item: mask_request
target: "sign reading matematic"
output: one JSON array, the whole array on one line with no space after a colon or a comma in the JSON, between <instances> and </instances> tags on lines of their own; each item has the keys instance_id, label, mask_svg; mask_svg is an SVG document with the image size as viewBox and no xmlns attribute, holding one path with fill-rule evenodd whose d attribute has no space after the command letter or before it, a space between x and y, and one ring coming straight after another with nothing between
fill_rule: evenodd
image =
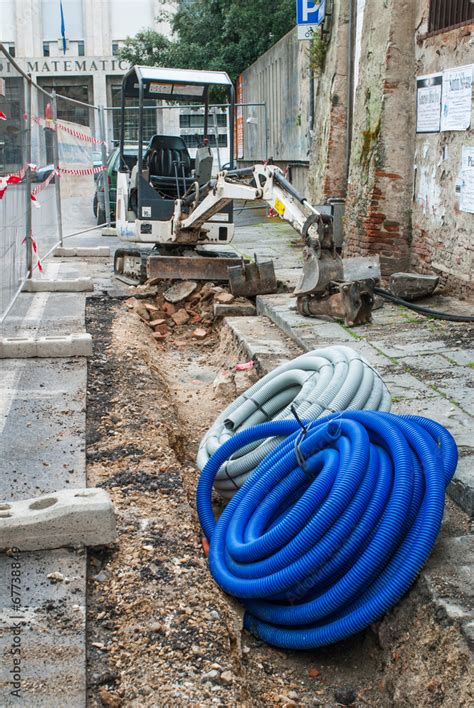
<instances>
[{"instance_id":1,"label":"sign reading matematic","mask_svg":"<svg viewBox=\"0 0 474 708\"><path fill-rule=\"evenodd\" d=\"M303 40L310 40L315 32L315 29L323 23L326 13L326 0L296 0L296 10L298 30L298 39Z\"/></svg>"},{"instance_id":2,"label":"sign reading matematic","mask_svg":"<svg viewBox=\"0 0 474 708\"><path fill-rule=\"evenodd\" d=\"M441 116L441 131L447 131L468 130L471 124L472 96L472 83L473 69L474 65L470 65L454 68L443 71L442 113Z\"/></svg>"},{"instance_id":3,"label":"sign reading matematic","mask_svg":"<svg viewBox=\"0 0 474 708\"><path fill-rule=\"evenodd\" d=\"M438 73L417 77L417 106L416 133L424 133L439 132L441 119L442 74Z\"/></svg>"}]
</instances>

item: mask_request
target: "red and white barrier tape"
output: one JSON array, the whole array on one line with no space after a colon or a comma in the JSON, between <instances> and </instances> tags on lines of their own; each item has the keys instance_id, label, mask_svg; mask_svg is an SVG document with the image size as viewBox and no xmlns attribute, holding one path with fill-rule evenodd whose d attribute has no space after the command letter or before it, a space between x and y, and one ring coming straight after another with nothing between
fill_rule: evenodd
<instances>
[{"instance_id":1,"label":"red and white barrier tape","mask_svg":"<svg viewBox=\"0 0 474 708\"><path fill-rule=\"evenodd\" d=\"M0 200L2 199L7 188L11 184L17 184L21 182L24 178L26 174L28 167L33 171L36 171L37 166L31 163L30 163L23 166L18 172L10 174L0 178Z\"/></svg>"},{"instance_id":2,"label":"red and white barrier tape","mask_svg":"<svg viewBox=\"0 0 474 708\"><path fill-rule=\"evenodd\" d=\"M33 251L37 257L37 266L40 273L43 273L43 268L41 260L39 256L39 254L37 244L35 240L31 234L30 233L30 237L32 245ZM25 236L22 241L22 244L25 244L27 237Z\"/></svg>"},{"instance_id":3,"label":"red and white barrier tape","mask_svg":"<svg viewBox=\"0 0 474 708\"><path fill-rule=\"evenodd\" d=\"M52 171L44 181L40 183L32 189L31 193L32 197L42 192L50 183L55 176L59 175L59 171L57 169L53 169Z\"/></svg>"},{"instance_id":4,"label":"red and white barrier tape","mask_svg":"<svg viewBox=\"0 0 474 708\"><path fill-rule=\"evenodd\" d=\"M80 176L98 174L101 172L106 170L108 168L102 165L100 166L77 169L63 168L59 167L59 171L63 174L70 175Z\"/></svg>"},{"instance_id":5,"label":"red and white barrier tape","mask_svg":"<svg viewBox=\"0 0 474 708\"><path fill-rule=\"evenodd\" d=\"M107 144L104 140L94 137L62 123L53 119L48 119L37 116L31 116L31 121L43 127L55 130L58 128L63 131L66 132L76 138L94 144Z\"/></svg>"},{"instance_id":6,"label":"red and white barrier tape","mask_svg":"<svg viewBox=\"0 0 474 708\"><path fill-rule=\"evenodd\" d=\"M58 122L57 127L62 130L81 140L95 144L106 144L104 140L88 135L79 131L75 129Z\"/></svg>"},{"instance_id":7,"label":"red and white barrier tape","mask_svg":"<svg viewBox=\"0 0 474 708\"><path fill-rule=\"evenodd\" d=\"M77 169L61 168L53 169L46 179L34 187L31 192L31 199L36 207L40 206L35 196L39 194L50 184L54 177L64 175L82 176L99 174L108 168L102 165L100 166ZM0 201L2 198L9 184L19 184L23 179L29 166L33 172L37 169L36 165L31 164L24 167L17 173L11 174L4 177L0 177Z\"/></svg>"}]
</instances>

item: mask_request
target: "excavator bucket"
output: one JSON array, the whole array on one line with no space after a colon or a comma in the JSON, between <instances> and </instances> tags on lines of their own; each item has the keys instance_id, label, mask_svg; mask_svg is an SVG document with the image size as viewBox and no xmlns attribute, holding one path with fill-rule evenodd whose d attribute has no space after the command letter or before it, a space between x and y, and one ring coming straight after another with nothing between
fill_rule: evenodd
<instances>
[{"instance_id":1,"label":"excavator bucket","mask_svg":"<svg viewBox=\"0 0 474 708\"><path fill-rule=\"evenodd\" d=\"M330 282L342 280L343 272L343 261L337 253L328 253L323 249L319 254L310 244L304 248L303 257L303 270L302 275L292 295L294 297L319 293L324 293L327 289Z\"/></svg>"},{"instance_id":2,"label":"excavator bucket","mask_svg":"<svg viewBox=\"0 0 474 708\"><path fill-rule=\"evenodd\" d=\"M251 263L245 263L243 259L240 265L227 268L231 293L237 297L242 296L246 297L274 293L277 291L277 282L275 274L273 261L269 261L258 263L255 255L255 262Z\"/></svg>"},{"instance_id":3,"label":"excavator bucket","mask_svg":"<svg viewBox=\"0 0 474 708\"><path fill-rule=\"evenodd\" d=\"M312 248L305 247L303 254L303 271L292 295L297 296L313 293L317 288L319 281L320 272L319 263L319 259Z\"/></svg>"}]
</instances>

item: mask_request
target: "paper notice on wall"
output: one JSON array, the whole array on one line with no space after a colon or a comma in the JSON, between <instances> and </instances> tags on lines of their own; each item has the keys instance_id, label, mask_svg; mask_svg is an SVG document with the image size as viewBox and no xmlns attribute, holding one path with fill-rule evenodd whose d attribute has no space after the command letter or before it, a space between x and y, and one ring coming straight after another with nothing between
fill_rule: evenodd
<instances>
[{"instance_id":1,"label":"paper notice on wall","mask_svg":"<svg viewBox=\"0 0 474 708\"><path fill-rule=\"evenodd\" d=\"M470 65L449 69L443 72L442 114L441 117L441 130L445 131L468 130L471 124L472 98L472 85L473 69L474 65Z\"/></svg>"},{"instance_id":2,"label":"paper notice on wall","mask_svg":"<svg viewBox=\"0 0 474 708\"><path fill-rule=\"evenodd\" d=\"M474 146L463 146L462 153L460 183L460 210L469 213L474 213Z\"/></svg>"},{"instance_id":3,"label":"paper notice on wall","mask_svg":"<svg viewBox=\"0 0 474 708\"><path fill-rule=\"evenodd\" d=\"M424 133L439 132L440 128L441 112L441 102L443 75L438 73L417 77L417 110L416 133Z\"/></svg>"}]
</instances>

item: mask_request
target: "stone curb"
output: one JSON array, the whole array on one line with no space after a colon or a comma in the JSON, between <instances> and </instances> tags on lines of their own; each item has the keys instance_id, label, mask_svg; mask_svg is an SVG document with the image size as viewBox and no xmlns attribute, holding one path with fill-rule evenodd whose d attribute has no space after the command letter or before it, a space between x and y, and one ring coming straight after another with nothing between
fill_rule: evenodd
<instances>
[{"instance_id":1,"label":"stone curb","mask_svg":"<svg viewBox=\"0 0 474 708\"><path fill-rule=\"evenodd\" d=\"M0 359L27 358L39 357L50 358L62 357L66 358L73 357L91 357L93 350L91 334L84 333L80 334L34 337L8 337L0 338Z\"/></svg>"},{"instance_id":2,"label":"stone curb","mask_svg":"<svg viewBox=\"0 0 474 708\"><path fill-rule=\"evenodd\" d=\"M110 257L110 247L78 247L74 248L70 247L59 247L54 250L54 257Z\"/></svg>"},{"instance_id":3,"label":"stone curb","mask_svg":"<svg viewBox=\"0 0 474 708\"><path fill-rule=\"evenodd\" d=\"M24 292L36 293L37 292L89 292L94 290L94 286L91 277L81 277L83 278L50 280L27 280L23 289Z\"/></svg>"},{"instance_id":4,"label":"stone curb","mask_svg":"<svg viewBox=\"0 0 474 708\"><path fill-rule=\"evenodd\" d=\"M116 237L117 235L117 231L115 227L106 227L101 230L101 236L106 237Z\"/></svg>"}]
</instances>

